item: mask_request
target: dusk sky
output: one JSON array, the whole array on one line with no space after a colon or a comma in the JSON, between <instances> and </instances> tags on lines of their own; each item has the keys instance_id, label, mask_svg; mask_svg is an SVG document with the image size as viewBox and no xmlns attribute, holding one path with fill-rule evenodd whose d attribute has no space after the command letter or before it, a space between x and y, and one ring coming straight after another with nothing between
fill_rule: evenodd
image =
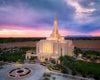
<instances>
[{"instance_id":1,"label":"dusk sky","mask_svg":"<svg viewBox=\"0 0 100 80\"><path fill-rule=\"evenodd\" d=\"M57 19L57 24L59 31L59 32L61 35L62 36L75 35L100 36L100 0L0 0L0 37L48 37L51 33L53 29L54 18L54 14L56 13Z\"/></svg>"}]
</instances>

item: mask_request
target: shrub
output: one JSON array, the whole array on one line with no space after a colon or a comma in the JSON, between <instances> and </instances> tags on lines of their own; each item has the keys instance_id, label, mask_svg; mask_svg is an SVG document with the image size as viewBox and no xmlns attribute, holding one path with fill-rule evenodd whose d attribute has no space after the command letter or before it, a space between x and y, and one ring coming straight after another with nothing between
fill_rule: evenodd
<instances>
[{"instance_id":1,"label":"shrub","mask_svg":"<svg viewBox=\"0 0 100 80\"><path fill-rule=\"evenodd\" d=\"M31 60L35 60L36 58L37 57L33 56L29 59Z\"/></svg>"},{"instance_id":2,"label":"shrub","mask_svg":"<svg viewBox=\"0 0 100 80\"><path fill-rule=\"evenodd\" d=\"M4 68L0 66L0 69L2 69Z\"/></svg>"},{"instance_id":3,"label":"shrub","mask_svg":"<svg viewBox=\"0 0 100 80\"><path fill-rule=\"evenodd\" d=\"M61 72L65 74L68 74L68 71L66 69L62 69Z\"/></svg>"},{"instance_id":4,"label":"shrub","mask_svg":"<svg viewBox=\"0 0 100 80\"><path fill-rule=\"evenodd\" d=\"M43 77L46 77L46 73L45 74L44 72Z\"/></svg>"},{"instance_id":5,"label":"shrub","mask_svg":"<svg viewBox=\"0 0 100 80\"><path fill-rule=\"evenodd\" d=\"M100 80L100 76L95 74L94 76L93 76L95 80Z\"/></svg>"},{"instance_id":6,"label":"shrub","mask_svg":"<svg viewBox=\"0 0 100 80\"><path fill-rule=\"evenodd\" d=\"M86 73L85 75L83 72L82 77L86 77Z\"/></svg>"},{"instance_id":7,"label":"shrub","mask_svg":"<svg viewBox=\"0 0 100 80\"><path fill-rule=\"evenodd\" d=\"M45 73L44 72L43 77L51 77L51 75L47 73Z\"/></svg>"},{"instance_id":8,"label":"shrub","mask_svg":"<svg viewBox=\"0 0 100 80\"><path fill-rule=\"evenodd\" d=\"M90 75L94 73L90 71L89 71L88 70L87 75Z\"/></svg>"},{"instance_id":9,"label":"shrub","mask_svg":"<svg viewBox=\"0 0 100 80\"><path fill-rule=\"evenodd\" d=\"M57 78L55 77L51 78L54 80Z\"/></svg>"},{"instance_id":10,"label":"shrub","mask_svg":"<svg viewBox=\"0 0 100 80\"><path fill-rule=\"evenodd\" d=\"M73 70L72 73L72 75L76 75L76 71Z\"/></svg>"},{"instance_id":11,"label":"shrub","mask_svg":"<svg viewBox=\"0 0 100 80\"><path fill-rule=\"evenodd\" d=\"M45 78L42 80L51 80L49 78Z\"/></svg>"},{"instance_id":12,"label":"shrub","mask_svg":"<svg viewBox=\"0 0 100 80\"><path fill-rule=\"evenodd\" d=\"M47 74L47 77L51 77L51 75L49 74Z\"/></svg>"},{"instance_id":13,"label":"shrub","mask_svg":"<svg viewBox=\"0 0 100 80\"><path fill-rule=\"evenodd\" d=\"M45 57L45 61L48 61L47 57L46 59Z\"/></svg>"},{"instance_id":14,"label":"shrub","mask_svg":"<svg viewBox=\"0 0 100 80\"><path fill-rule=\"evenodd\" d=\"M24 60L20 59L16 62L19 63L20 63L20 64L24 62L22 61Z\"/></svg>"},{"instance_id":15,"label":"shrub","mask_svg":"<svg viewBox=\"0 0 100 80\"><path fill-rule=\"evenodd\" d=\"M55 64L56 63L55 60L51 60L51 63Z\"/></svg>"}]
</instances>

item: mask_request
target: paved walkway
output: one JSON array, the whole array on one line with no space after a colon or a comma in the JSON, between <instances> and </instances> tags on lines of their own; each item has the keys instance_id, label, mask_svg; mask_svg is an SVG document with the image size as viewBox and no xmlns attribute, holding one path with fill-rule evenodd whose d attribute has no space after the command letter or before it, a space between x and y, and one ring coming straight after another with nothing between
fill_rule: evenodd
<instances>
[{"instance_id":1,"label":"paved walkway","mask_svg":"<svg viewBox=\"0 0 100 80\"><path fill-rule=\"evenodd\" d=\"M28 64L18 65L14 64L12 65L8 66L10 65L6 66L5 67L5 68L1 70L0 71L0 80L38 80L42 77L44 72L41 68L37 66L39 64ZM7 75L7 73L11 70L15 68L19 68L17 67L27 67L31 69L32 69L33 73L32 71L32 74L22 79L17 79L9 78Z\"/></svg>"},{"instance_id":2,"label":"paved walkway","mask_svg":"<svg viewBox=\"0 0 100 80\"><path fill-rule=\"evenodd\" d=\"M70 79L68 80L93 80L95 79L81 77L79 76L73 76L69 74L65 74L57 72L51 71L48 72L52 74L59 76L58 75L60 76L64 76L63 79L65 76L66 80L67 80L68 77ZM71 79L71 78L72 78L73 79ZM62 80L62 79L61 78L61 80ZM64 78L64 80L65 80L65 79Z\"/></svg>"},{"instance_id":3,"label":"paved walkway","mask_svg":"<svg viewBox=\"0 0 100 80\"><path fill-rule=\"evenodd\" d=\"M64 77L62 76L67 76L74 77L72 75L59 73L60 72L49 71L46 67L41 65L37 63L38 64L31 64L25 63L27 64L19 65L14 64L5 66L5 68L1 70L0 71L0 80L40 80L42 77L44 72L49 72L47 73L51 72L55 74L55 75L52 74L50 79L52 80L52 77L56 77L56 80L75 80L77 79L72 79L68 77ZM27 67L31 69L32 69L33 73L32 71L32 74L24 78L20 79L13 79L8 77L7 74L10 70L17 68L19 67ZM83 79L84 80L91 80L93 79L83 78L78 76L74 76L75 78L79 78L77 80ZM60 75L60 76L59 77L59 75Z\"/></svg>"}]
</instances>

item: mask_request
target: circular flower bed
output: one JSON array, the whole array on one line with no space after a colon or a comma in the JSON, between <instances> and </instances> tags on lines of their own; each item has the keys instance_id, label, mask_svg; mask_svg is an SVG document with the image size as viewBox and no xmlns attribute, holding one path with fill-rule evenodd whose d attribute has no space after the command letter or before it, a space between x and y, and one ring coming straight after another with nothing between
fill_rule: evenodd
<instances>
[{"instance_id":1,"label":"circular flower bed","mask_svg":"<svg viewBox=\"0 0 100 80\"><path fill-rule=\"evenodd\" d=\"M31 74L32 72L32 70L28 68L15 68L17 69L12 69L12 70L8 72L8 76L12 78L22 78L27 76Z\"/></svg>"}]
</instances>

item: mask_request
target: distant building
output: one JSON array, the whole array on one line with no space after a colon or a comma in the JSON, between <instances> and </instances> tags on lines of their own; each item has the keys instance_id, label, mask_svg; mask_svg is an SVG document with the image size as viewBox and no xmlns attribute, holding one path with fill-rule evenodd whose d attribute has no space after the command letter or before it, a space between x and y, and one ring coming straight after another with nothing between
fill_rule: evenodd
<instances>
[{"instance_id":1,"label":"distant building","mask_svg":"<svg viewBox=\"0 0 100 80\"><path fill-rule=\"evenodd\" d=\"M61 56L67 55L72 56L73 54L74 47L72 43L72 40L65 40L64 37L61 37L58 31L57 26L56 14L55 13L54 27L52 34L51 33L50 37L47 37L46 40L41 40L37 43L36 48L36 54L38 58L40 61L44 61L46 59L50 60L51 59L55 59L56 60Z\"/></svg>"}]
</instances>

